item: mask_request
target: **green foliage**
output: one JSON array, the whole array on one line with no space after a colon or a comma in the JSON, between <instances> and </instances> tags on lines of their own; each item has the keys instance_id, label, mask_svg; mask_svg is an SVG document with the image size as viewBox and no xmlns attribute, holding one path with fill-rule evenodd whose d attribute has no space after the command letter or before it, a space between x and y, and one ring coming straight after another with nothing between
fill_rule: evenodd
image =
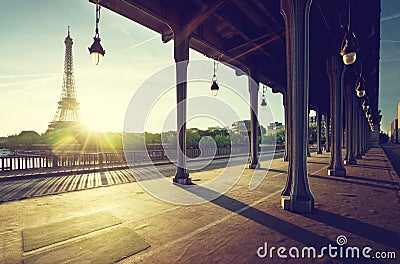
<instances>
[{"instance_id":1,"label":"green foliage","mask_svg":"<svg viewBox=\"0 0 400 264\"><path fill-rule=\"evenodd\" d=\"M1 144L0 146L3 148L7 148L11 149L18 148L27 149L32 147L33 145L38 143L40 139L40 135L37 132L33 131L23 131L18 135L13 135L8 137L1 140Z\"/></svg>"},{"instance_id":2,"label":"green foliage","mask_svg":"<svg viewBox=\"0 0 400 264\"><path fill-rule=\"evenodd\" d=\"M161 133L123 133L109 132L105 133L90 131L81 131L56 130L48 131L41 135L33 131L24 131L17 135L12 135L8 137L0 138L0 147L12 149L25 150L45 148L54 152L73 151L96 152L103 152L122 151L124 147L128 150L138 150L145 147L156 149L161 149L161 143L165 147L172 148L176 147L177 141L177 131L170 131ZM230 134L226 128L213 127L206 130L202 130L194 128L187 129L186 134L186 142L188 148L198 149L200 140L202 140L205 147L215 145L210 141L214 141L218 148L230 147L231 143L236 146L244 145L249 139L247 134Z\"/></svg>"},{"instance_id":3,"label":"green foliage","mask_svg":"<svg viewBox=\"0 0 400 264\"><path fill-rule=\"evenodd\" d=\"M231 145L231 143L229 133L228 135L222 134L217 134L214 139L216 143L218 148L223 148L232 146Z\"/></svg>"},{"instance_id":4,"label":"green foliage","mask_svg":"<svg viewBox=\"0 0 400 264\"><path fill-rule=\"evenodd\" d=\"M269 130L263 137L263 143L268 144L281 144L285 142L285 129L284 127L280 127L275 130Z\"/></svg>"},{"instance_id":5,"label":"green foliage","mask_svg":"<svg viewBox=\"0 0 400 264\"><path fill-rule=\"evenodd\" d=\"M308 135L309 139L309 143L311 144L315 142L316 142L317 136L316 127L316 123L310 123L309 126Z\"/></svg>"}]
</instances>

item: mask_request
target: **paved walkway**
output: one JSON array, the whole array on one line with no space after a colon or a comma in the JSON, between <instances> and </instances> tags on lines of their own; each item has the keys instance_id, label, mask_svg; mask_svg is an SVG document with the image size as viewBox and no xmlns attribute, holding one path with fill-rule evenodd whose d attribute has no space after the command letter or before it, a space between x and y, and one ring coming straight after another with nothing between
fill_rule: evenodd
<instances>
[{"instance_id":1,"label":"paved walkway","mask_svg":"<svg viewBox=\"0 0 400 264\"><path fill-rule=\"evenodd\" d=\"M264 254L263 246L267 243L268 249L282 247L297 247L301 251L304 246L315 247L319 249L330 244L340 249L336 241L338 236L342 236L340 242L346 238L348 247L371 247L372 251L368 253L372 256L379 252L383 255L394 251L398 260L379 260L384 263L397 263L400 256L400 207L398 200L398 187L393 179L397 176L381 148L372 148L357 165L347 166L347 177L327 177L329 154L315 155L308 159L308 166L310 185L315 198L315 211L311 214L295 214L280 209L280 193L285 183L287 164L279 159L274 160L268 173L265 169L258 171L267 173L262 183L254 191L249 191L248 186L252 174L252 170L244 170L242 176L233 188L217 199L200 205L182 206L164 202L143 191L137 182L125 184L4 203L0 205L0 263L19 263L29 256L53 250L53 255L74 241L78 241L99 235L103 230L28 252L23 252L21 231L27 228L97 212L104 212L120 219L122 226L132 229L152 246L119 262L124 263L276 263L284 262L309 263L310 259L279 259L275 250L272 257L259 258L256 253ZM192 173L191 177L196 184L201 184L218 176L224 169L216 169L211 171ZM324 257L312 260L318 263L355 262L353 260L341 258L330 259L326 250ZM375 258L371 263L380 262Z\"/></svg>"},{"instance_id":2,"label":"paved walkway","mask_svg":"<svg viewBox=\"0 0 400 264\"><path fill-rule=\"evenodd\" d=\"M108 186L118 184L130 183L136 181L135 177L146 177L153 172L154 166L140 166L136 167L131 170L125 165L120 167L97 169L99 170L83 170L73 173L65 169L58 169L40 170L35 172L29 171L22 171L18 174L10 176L0 177L0 203L15 200L48 195ZM175 175L176 169L176 165L165 162L163 164L158 163L156 169L166 177L171 177ZM200 170L205 171L221 168L224 168L227 164L227 159L216 159ZM244 158L232 158L232 162L239 161ZM66 170L66 173L61 173Z\"/></svg>"},{"instance_id":3,"label":"paved walkway","mask_svg":"<svg viewBox=\"0 0 400 264\"><path fill-rule=\"evenodd\" d=\"M382 147L385 153L389 159L392 165L396 171L399 176L400 174L400 144L383 144Z\"/></svg>"}]
</instances>

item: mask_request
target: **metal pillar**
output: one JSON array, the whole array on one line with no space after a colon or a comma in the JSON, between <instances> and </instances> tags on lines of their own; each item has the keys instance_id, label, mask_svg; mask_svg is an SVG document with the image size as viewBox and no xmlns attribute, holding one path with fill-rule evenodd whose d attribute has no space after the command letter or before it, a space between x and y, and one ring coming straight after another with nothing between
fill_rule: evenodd
<instances>
[{"instance_id":1,"label":"metal pillar","mask_svg":"<svg viewBox=\"0 0 400 264\"><path fill-rule=\"evenodd\" d=\"M308 110L309 70L309 14L312 0L281 0L281 12L285 21L286 51L286 56L290 57L287 61L291 62L286 66L289 68L287 77L290 82L288 98L288 102L290 105L290 118L292 130L290 134L289 168L288 175L288 181L291 181L289 197L282 194L281 200L283 208L294 212L303 213L310 213L314 207L314 198L309 188L306 161L307 129L308 122L307 117ZM287 189L285 186L284 193Z\"/></svg>"},{"instance_id":2,"label":"metal pillar","mask_svg":"<svg viewBox=\"0 0 400 264\"><path fill-rule=\"evenodd\" d=\"M289 159L289 125L288 127L289 121L289 104L287 101L288 96L286 91L284 94L283 92L283 100L285 119L285 150L283 158L284 159L282 160L287 162Z\"/></svg>"},{"instance_id":3,"label":"metal pillar","mask_svg":"<svg viewBox=\"0 0 400 264\"><path fill-rule=\"evenodd\" d=\"M360 107L359 102L356 101L358 100L355 100L354 105L354 124L355 122L354 131L354 138L353 136L354 146L355 158L358 159L362 159L362 156L360 151L361 133L360 126L361 118L362 118L360 114Z\"/></svg>"},{"instance_id":4,"label":"metal pillar","mask_svg":"<svg viewBox=\"0 0 400 264\"><path fill-rule=\"evenodd\" d=\"M364 132L365 134L364 127L364 120L365 116L364 112L360 110L360 118L359 123L360 127L359 128L360 134L359 151L361 156L365 155L364 150Z\"/></svg>"},{"instance_id":5,"label":"metal pillar","mask_svg":"<svg viewBox=\"0 0 400 264\"><path fill-rule=\"evenodd\" d=\"M365 133L364 128L364 120L365 116L364 111L360 110L360 147L359 145L360 150L360 154L362 155L366 154L364 152L364 137Z\"/></svg>"},{"instance_id":6,"label":"metal pillar","mask_svg":"<svg viewBox=\"0 0 400 264\"><path fill-rule=\"evenodd\" d=\"M293 133L292 116L291 101L289 100L292 96L292 81L293 75L292 70L293 60L292 56L288 56L291 52L293 48L292 37L292 25L291 12L287 13L286 9L289 9L291 3L281 1L281 13L284 19L285 25L285 33L286 39L285 43L286 53L286 64L287 84L284 95L285 115L285 137L286 158L288 162L288 173L285 186L281 194L281 206L286 210L290 210L290 202L291 192L293 180L293 174L291 173L293 164L294 163L290 162L290 157L293 156L293 152L292 137Z\"/></svg>"},{"instance_id":7,"label":"metal pillar","mask_svg":"<svg viewBox=\"0 0 400 264\"><path fill-rule=\"evenodd\" d=\"M327 65L330 84L331 98L331 106L334 109L331 109L332 117L332 148L330 164L328 168L328 176L346 176L346 171L343 165L341 149L342 138L343 134L343 107L342 109L343 103L342 91L343 89L343 82L345 71L340 60L339 55L333 55L328 61Z\"/></svg>"},{"instance_id":8,"label":"metal pillar","mask_svg":"<svg viewBox=\"0 0 400 264\"><path fill-rule=\"evenodd\" d=\"M355 94L352 88L348 86L347 85L345 95L346 93L346 101L345 99L346 107L346 111L347 116L346 120L347 124L346 138L347 136L346 143L346 154L344 162L345 165L353 165L357 163L356 160L354 156L354 152L353 137L355 137L354 128L353 111L353 107L355 98Z\"/></svg>"},{"instance_id":9,"label":"metal pillar","mask_svg":"<svg viewBox=\"0 0 400 264\"><path fill-rule=\"evenodd\" d=\"M178 165L175 177L173 178L174 183L185 184L191 184L191 180L187 171L186 166L186 115L187 107L186 103L187 93L187 71L189 56L189 37L185 36L184 32L174 32L174 57L176 64L176 73L177 105L177 129L178 133L177 142L177 165Z\"/></svg>"},{"instance_id":10,"label":"metal pillar","mask_svg":"<svg viewBox=\"0 0 400 264\"><path fill-rule=\"evenodd\" d=\"M259 90L258 82L255 83L249 75L249 79L248 81L249 85L250 103L251 104L250 109L250 117L251 115L250 124L250 142L251 146L250 147L251 153L249 162L247 167L250 169L255 169L260 168L259 162L258 159L258 120L257 116L258 112L258 88Z\"/></svg>"},{"instance_id":11,"label":"metal pillar","mask_svg":"<svg viewBox=\"0 0 400 264\"><path fill-rule=\"evenodd\" d=\"M326 151L328 154L331 150L331 136L330 129L331 121L330 123L331 114L329 113L328 112L325 116L326 128L325 132L326 142Z\"/></svg>"},{"instance_id":12,"label":"metal pillar","mask_svg":"<svg viewBox=\"0 0 400 264\"><path fill-rule=\"evenodd\" d=\"M306 144L306 149L307 157L311 157L309 146L309 140L310 136L309 138L310 132L310 122L309 124L310 116L310 110L308 110L307 119L307 134L306 139L307 137Z\"/></svg>"},{"instance_id":13,"label":"metal pillar","mask_svg":"<svg viewBox=\"0 0 400 264\"><path fill-rule=\"evenodd\" d=\"M321 112L319 109L316 109L316 124L317 142L317 154L322 154L321 141L321 115L322 117Z\"/></svg>"},{"instance_id":14,"label":"metal pillar","mask_svg":"<svg viewBox=\"0 0 400 264\"><path fill-rule=\"evenodd\" d=\"M367 135L369 131L370 130L369 125L366 118L363 118L363 138L362 151L363 155L365 155L367 151Z\"/></svg>"},{"instance_id":15,"label":"metal pillar","mask_svg":"<svg viewBox=\"0 0 400 264\"><path fill-rule=\"evenodd\" d=\"M362 147L364 143L363 140L364 133L363 126L363 120L365 117L364 118L364 113L360 108L359 113L359 147L358 145L360 156L361 154L361 158L364 153L363 152L363 147Z\"/></svg>"}]
</instances>

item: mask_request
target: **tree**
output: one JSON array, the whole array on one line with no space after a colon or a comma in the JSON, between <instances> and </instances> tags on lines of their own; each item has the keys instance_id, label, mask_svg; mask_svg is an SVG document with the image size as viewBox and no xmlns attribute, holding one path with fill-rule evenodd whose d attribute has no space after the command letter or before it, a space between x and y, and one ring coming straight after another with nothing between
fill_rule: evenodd
<instances>
[{"instance_id":1,"label":"tree","mask_svg":"<svg viewBox=\"0 0 400 264\"><path fill-rule=\"evenodd\" d=\"M308 134L309 144L311 144L315 142L316 142L317 134L316 123L310 123L309 125Z\"/></svg>"},{"instance_id":2,"label":"tree","mask_svg":"<svg viewBox=\"0 0 400 264\"><path fill-rule=\"evenodd\" d=\"M387 134L381 131L379 135L379 140L380 144L386 144L388 142L389 138Z\"/></svg>"},{"instance_id":3,"label":"tree","mask_svg":"<svg viewBox=\"0 0 400 264\"><path fill-rule=\"evenodd\" d=\"M230 147L231 145L230 136L228 135L221 134L217 134L214 139L216 143L218 148L223 148Z\"/></svg>"},{"instance_id":4,"label":"tree","mask_svg":"<svg viewBox=\"0 0 400 264\"><path fill-rule=\"evenodd\" d=\"M198 149L199 147L199 142L201 138L200 133L199 135L198 130L188 129L186 135L186 140L187 148L193 148Z\"/></svg>"}]
</instances>

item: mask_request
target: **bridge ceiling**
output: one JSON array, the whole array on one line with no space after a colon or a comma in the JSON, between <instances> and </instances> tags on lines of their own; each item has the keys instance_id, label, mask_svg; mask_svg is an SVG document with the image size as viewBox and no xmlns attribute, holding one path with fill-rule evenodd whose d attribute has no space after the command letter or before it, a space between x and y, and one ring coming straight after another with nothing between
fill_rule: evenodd
<instances>
[{"instance_id":1,"label":"bridge ceiling","mask_svg":"<svg viewBox=\"0 0 400 264\"><path fill-rule=\"evenodd\" d=\"M276 92L284 93L286 85L285 30L283 17L280 13L280 0L274 0L159 0L104 0L99 3L105 7L153 30L160 33L164 42L171 40L174 32L180 31L187 32L191 37L190 45L192 49L196 50L211 58L219 58L223 62L227 62L238 67L254 76L258 81L268 85ZM325 111L329 110L329 100L328 79L326 71L326 59L340 52L340 47L344 34L344 30L341 26L340 20L346 20L348 9L348 0L313 0L310 16L310 104L312 108L319 108ZM363 0L351 0L351 27L357 36L360 46L357 63L348 67L348 74L355 74L360 72L360 61L363 60L363 74L367 82L367 90L375 123L378 115L379 63L380 17L380 0L371 0L367 3Z\"/></svg>"}]
</instances>

